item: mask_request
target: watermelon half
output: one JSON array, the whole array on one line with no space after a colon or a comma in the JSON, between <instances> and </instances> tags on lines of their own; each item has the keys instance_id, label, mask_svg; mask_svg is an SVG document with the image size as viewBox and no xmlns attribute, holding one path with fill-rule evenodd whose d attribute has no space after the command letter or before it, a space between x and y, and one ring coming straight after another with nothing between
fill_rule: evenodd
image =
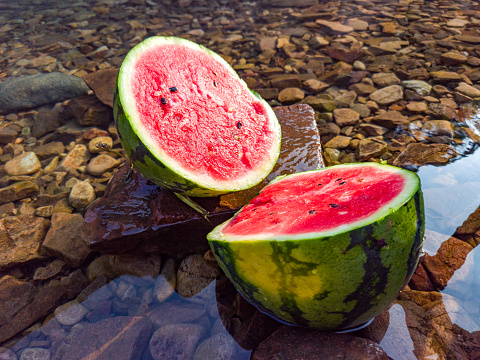
<instances>
[{"instance_id":1,"label":"watermelon half","mask_svg":"<svg viewBox=\"0 0 480 360\"><path fill-rule=\"evenodd\" d=\"M272 109L258 94L252 92L223 58L202 46L187 40L174 37L151 37L134 47L126 56L119 71L114 104L114 114L121 142L130 160L143 176L161 186L186 195L199 196L211 196L249 188L257 184L268 175L274 166L279 155L281 136L280 126Z\"/></svg>"},{"instance_id":2,"label":"watermelon half","mask_svg":"<svg viewBox=\"0 0 480 360\"><path fill-rule=\"evenodd\" d=\"M415 173L392 166L373 163L361 163L334 166L322 169L278 177L263 189L258 196L237 212L233 218L216 227L207 237L218 263L240 293L261 310L287 323L324 329L344 329L358 326L372 319L389 305L408 282L416 267L423 243L424 227L424 210L419 178Z\"/></svg>"}]
</instances>

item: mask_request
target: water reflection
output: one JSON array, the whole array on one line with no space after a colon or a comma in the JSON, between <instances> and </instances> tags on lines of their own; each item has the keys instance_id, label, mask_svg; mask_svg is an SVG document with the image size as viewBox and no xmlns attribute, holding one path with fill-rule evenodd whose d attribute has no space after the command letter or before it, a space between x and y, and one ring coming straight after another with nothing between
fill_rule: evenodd
<instances>
[{"instance_id":1,"label":"water reflection","mask_svg":"<svg viewBox=\"0 0 480 360\"><path fill-rule=\"evenodd\" d=\"M415 360L417 359L413 352L414 348L413 342L410 337L406 322L406 317L405 312L401 305L395 303L389 310L390 325L381 342L380 345L390 357L396 360L398 359L407 360Z\"/></svg>"}]
</instances>

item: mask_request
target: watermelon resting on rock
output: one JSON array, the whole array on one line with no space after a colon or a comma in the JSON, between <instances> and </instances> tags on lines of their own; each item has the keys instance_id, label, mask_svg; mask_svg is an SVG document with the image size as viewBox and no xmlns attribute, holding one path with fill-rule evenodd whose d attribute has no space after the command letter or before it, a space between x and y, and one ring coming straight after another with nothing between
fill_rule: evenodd
<instances>
[{"instance_id":1,"label":"watermelon resting on rock","mask_svg":"<svg viewBox=\"0 0 480 360\"><path fill-rule=\"evenodd\" d=\"M126 56L119 71L114 103L114 114L121 142L130 160L143 176L163 187L185 195L198 196L212 196L249 188L259 183L270 173L279 156L281 136L280 126L272 109L258 94L251 92L243 81L222 57L202 46L187 40L174 37L151 37L134 47Z\"/></svg>"},{"instance_id":2,"label":"watermelon resting on rock","mask_svg":"<svg viewBox=\"0 0 480 360\"><path fill-rule=\"evenodd\" d=\"M376 316L389 305L408 282L416 267L423 243L424 229L424 210L419 178L415 173L392 166L373 163L359 163L336 166L278 177L265 187L256 198L237 212L233 218L216 227L207 237L214 254L222 269L242 295L261 310L284 322L322 329L343 329L360 326Z\"/></svg>"}]
</instances>

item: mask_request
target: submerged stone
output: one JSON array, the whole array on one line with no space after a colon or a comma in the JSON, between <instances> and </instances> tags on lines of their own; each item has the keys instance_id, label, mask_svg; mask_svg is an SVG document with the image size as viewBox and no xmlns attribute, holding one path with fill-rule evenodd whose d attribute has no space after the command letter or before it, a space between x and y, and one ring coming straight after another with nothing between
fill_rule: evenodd
<instances>
[{"instance_id":1,"label":"submerged stone","mask_svg":"<svg viewBox=\"0 0 480 360\"><path fill-rule=\"evenodd\" d=\"M208 220L178 199L175 194L148 181L135 171L129 172L129 164L124 165L113 177L106 190L105 195L90 206L85 213L85 224L83 230L83 239L92 250L108 253L120 253L136 248L143 242L143 250L149 252L159 252L179 256L189 253L205 251L209 248L205 236L215 226L231 217L239 207L247 203L258 194L258 191L277 176L320 168L324 166L321 153L320 138L315 121L313 108L305 104L298 104L288 107L278 107L274 109L282 128L282 144L280 156L274 169L261 184L248 190L212 198L195 198L197 202L210 213Z\"/></svg>"}]
</instances>

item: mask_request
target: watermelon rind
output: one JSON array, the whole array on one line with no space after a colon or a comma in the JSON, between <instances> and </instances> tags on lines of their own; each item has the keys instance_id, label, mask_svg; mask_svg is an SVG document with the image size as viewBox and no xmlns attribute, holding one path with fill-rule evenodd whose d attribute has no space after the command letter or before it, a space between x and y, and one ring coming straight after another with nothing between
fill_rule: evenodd
<instances>
[{"instance_id":1,"label":"watermelon rind","mask_svg":"<svg viewBox=\"0 0 480 360\"><path fill-rule=\"evenodd\" d=\"M372 319L391 304L411 277L417 265L423 243L425 224L423 198L419 178L415 173L391 166L372 163L338 165L334 168L358 166L381 166L399 173L407 179L405 188L400 195L367 219L327 231L295 235L262 234L260 228L258 234L246 236L225 235L222 231L235 217L216 227L207 237L211 248L221 268L237 289L245 298L264 312L283 322L296 325L326 330L338 330L360 326ZM285 178L298 176L304 173L276 177L267 187ZM329 171L332 167L313 171Z\"/></svg>"},{"instance_id":2,"label":"watermelon rind","mask_svg":"<svg viewBox=\"0 0 480 360\"><path fill-rule=\"evenodd\" d=\"M254 92L250 91L246 84L222 57L203 46L188 40L175 37L164 37L154 36L145 40L130 50L122 63L117 80L114 102L114 116L122 145L128 157L132 163L142 174L146 178L163 187L179 193L191 196L208 197L246 189L255 186L265 178L271 171L276 163L280 152L281 134L281 129L275 114L267 102ZM173 44L189 47L195 50L205 52L234 75L253 101L262 103L269 119L271 128L276 135L274 143L264 161L262 166L249 172L240 178L220 181L185 168L182 163L167 155L153 140L149 135L149 132L140 120L136 102L131 89L128 85L132 82L133 70L138 57L145 51L161 45Z\"/></svg>"}]
</instances>

